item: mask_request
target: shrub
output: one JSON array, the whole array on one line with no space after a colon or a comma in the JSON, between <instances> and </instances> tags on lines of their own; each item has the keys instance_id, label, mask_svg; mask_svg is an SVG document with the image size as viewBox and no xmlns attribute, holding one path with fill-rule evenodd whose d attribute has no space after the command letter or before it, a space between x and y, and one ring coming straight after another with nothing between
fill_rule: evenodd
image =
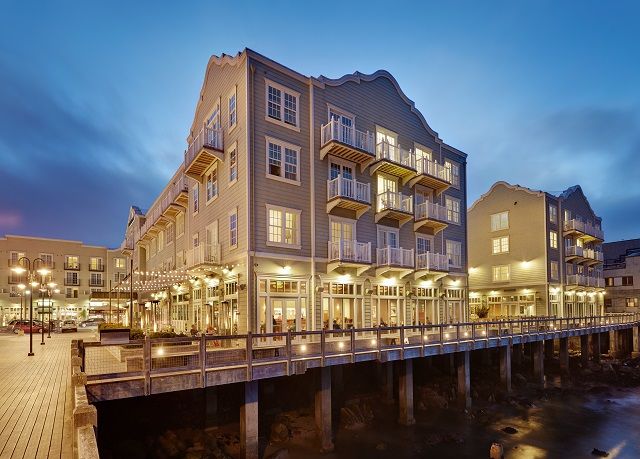
<instances>
[{"instance_id":1,"label":"shrub","mask_svg":"<svg viewBox=\"0 0 640 459\"><path fill-rule=\"evenodd\" d=\"M100 329L98 330L109 329L127 329L130 327L123 325L125 324L117 323L100 323L98 328Z\"/></svg>"},{"instance_id":2,"label":"shrub","mask_svg":"<svg viewBox=\"0 0 640 459\"><path fill-rule=\"evenodd\" d=\"M133 328L135 329L130 329L130 340L136 340L143 339L145 338L145 334L143 330L138 328Z\"/></svg>"},{"instance_id":3,"label":"shrub","mask_svg":"<svg viewBox=\"0 0 640 459\"><path fill-rule=\"evenodd\" d=\"M481 305L483 306L479 306L476 310L476 314L477 314L479 318L487 318L489 314L490 309L489 306L485 305Z\"/></svg>"}]
</instances>

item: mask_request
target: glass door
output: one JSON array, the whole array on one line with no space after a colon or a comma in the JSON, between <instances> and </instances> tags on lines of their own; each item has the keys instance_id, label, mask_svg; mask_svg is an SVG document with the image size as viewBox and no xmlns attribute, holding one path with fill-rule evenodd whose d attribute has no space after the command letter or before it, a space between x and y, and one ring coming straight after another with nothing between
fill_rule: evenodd
<instances>
[{"instance_id":1,"label":"glass door","mask_svg":"<svg viewBox=\"0 0 640 459\"><path fill-rule=\"evenodd\" d=\"M395 206L396 194L398 189L398 185L396 180L378 173L377 187L378 189L378 212L386 208L395 208L399 207L399 203Z\"/></svg>"},{"instance_id":2,"label":"glass door","mask_svg":"<svg viewBox=\"0 0 640 459\"><path fill-rule=\"evenodd\" d=\"M333 110L330 110L330 121L337 121L339 130L339 140L344 143L353 144L355 143L353 125L353 119L350 117L337 112Z\"/></svg>"}]
</instances>

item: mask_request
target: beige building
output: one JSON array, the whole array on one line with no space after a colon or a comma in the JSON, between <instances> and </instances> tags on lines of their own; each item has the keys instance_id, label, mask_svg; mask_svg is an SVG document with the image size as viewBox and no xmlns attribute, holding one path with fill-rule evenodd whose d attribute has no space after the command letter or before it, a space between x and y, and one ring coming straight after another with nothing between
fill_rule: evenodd
<instances>
[{"instance_id":1,"label":"beige building","mask_svg":"<svg viewBox=\"0 0 640 459\"><path fill-rule=\"evenodd\" d=\"M122 252L134 258L134 289L141 294L140 321L185 330L193 324L220 333L297 331L335 327L342 328L465 320L467 313L466 210L466 154L444 143L389 73L381 70L369 76L357 72L338 79L305 76L248 49L234 56L211 57L188 134L183 163L146 212L132 206Z\"/></svg>"},{"instance_id":2,"label":"beige building","mask_svg":"<svg viewBox=\"0 0 640 459\"><path fill-rule=\"evenodd\" d=\"M498 181L468 209L469 238L469 276L471 313L487 308L490 317L533 316L555 316L566 317L602 314L604 288L602 243L604 239L600 218L596 216L579 186L570 188L557 197L552 194Z\"/></svg>"},{"instance_id":3,"label":"beige building","mask_svg":"<svg viewBox=\"0 0 640 459\"><path fill-rule=\"evenodd\" d=\"M605 258L604 267L604 272L606 289L605 308L607 312L617 313L628 312L640 312L640 239L631 239L602 244Z\"/></svg>"},{"instance_id":4,"label":"beige building","mask_svg":"<svg viewBox=\"0 0 640 459\"><path fill-rule=\"evenodd\" d=\"M108 292L110 280L112 288L126 276L128 259L118 250L111 250L104 247L86 245L78 241L9 235L0 238L0 254L7 262L0 264L0 324L5 325L10 320L28 316L29 294L33 295L34 308L41 305L52 306L52 319L64 318L81 319L91 316L104 316L108 306L106 300L92 300L92 292ZM55 283L47 292L40 291L40 287L30 287L26 273L18 274L12 270L23 256L31 260L42 259L34 266L46 268L50 273L44 277L38 275L35 281L46 284ZM120 305L125 306L124 295ZM115 300L111 306L115 307Z\"/></svg>"}]
</instances>

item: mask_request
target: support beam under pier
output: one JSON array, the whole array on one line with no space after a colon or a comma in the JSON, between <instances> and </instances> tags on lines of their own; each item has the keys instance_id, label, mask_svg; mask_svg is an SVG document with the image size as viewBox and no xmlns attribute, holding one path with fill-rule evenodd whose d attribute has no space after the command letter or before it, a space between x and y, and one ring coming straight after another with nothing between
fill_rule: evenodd
<instances>
[{"instance_id":1,"label":"support beam under pier","mask_svg":"<svg viewBox=\"0 0 640 459\"><path fill-rule=\"evenodd\" d=\"M413 361L410 359L399 361L399 388L398 392L399 404L399 423L403 425L411 425L415 424L414 411L413 377Z\"/></svg>"},{"instance_id":2,"label":"support beam under pier","mask_svg":"<svg viewBox=\"0 0 640 459\"><path fill-rule=\"evenodd\" d=\"M507 345L499 348L499 364L500 378L501 382L507 393L511 393L512 389L511 380L512 371L511 370L511 345Z\"/></svg>"},{"instance_id":3,"label":"support beam under pier","mask_svg":"<svg viewBox=\"0 0 640 459\"><path fill-rule=\"evenodd\" d=\"M240 436L242 456L247 459L259 459L259 454L258 419L259 414L258 410L259 388L258 381L249 381L244 383L244 401L240 413Z\"/></svg>"},{"instance_id":4,"label":"support beam under pier","mask_svg":"<svg viewBox=\"0 0 640 459\"><path fill-rule=\"evenodd\" d=\"M531 348L533 364L533 369L534 379L535 383L544 386L545 379L544 374L544 341L536 341L531 343Z\"/></svg>"},{"instance_id":5,"label":"support beam under pier","mask_svg":"<svg viewBox=\"0 0 640 459\"><path fill-rule=\"evenodd\" d=\"M588 363L589 357L589 335L581 335L580 337L581 361L582 365L584 366Z\"/></svg>"},{"instance_id":6,"label":"support beam under pier","mask_svg":"<svg viewBox=\"0 0 640 459\"><path fill-rule=\"evenodd\" d=\"M315 395L315 418L317 430L320 438L320 448L321 452L329 452L333 451L334 447L332 436L332 423L331 400L331 367L322 367L318 369L318 383Z\"/></svg>"},{"instance_id":7,"label":"support beam under pier","mask_svg":"<svg viewBox=\"0 0 640 459\"><path fill-rule=\"evenodd\" d=\"M546 361L549 362L553 360L554 356L554 339L548 339L544 341L544 356Z\"/></svg>"},{"instance_id":8,"label":"support beam under pier","mask_svg":"<svg viewBox=\"0 0 640 459\"><path fill-rule=\"evenodd\" d=\"M470 351L463 351L455 354L455 361L457 373L457 400L460 407L467 410L471 408L470 372Z\"/></svg>"},{"instance_id":9,"label":"support beam under pier","mask_svg":"<svg viewBox=\"0 0 640 459\"><path fill-rule=\"evenodd\" d=\"M559 358L561 373L566 375L569 374L569 340L566 336L559 339Z\"/></svg>"}]
</instances>

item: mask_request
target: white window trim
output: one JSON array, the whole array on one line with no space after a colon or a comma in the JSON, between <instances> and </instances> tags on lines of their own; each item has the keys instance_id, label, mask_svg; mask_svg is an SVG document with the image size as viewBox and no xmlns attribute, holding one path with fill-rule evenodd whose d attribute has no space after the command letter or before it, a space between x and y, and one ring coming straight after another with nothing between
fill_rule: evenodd
<instances>
[{"instance_id":1,"label":"white window trim","mask_svg":"<svg viewBox=\"0 0 640 459\"><path fill-rule=\"evenodd\" d=\"M337 223L345 223L353 225L353 240L357 242L357 220L344 217L340 217L331 215L329 217L329 240L331 240L332 234L331 235L332 227L332 223L336 222Z\"/></svg>"},{"instance_id":2,"label":"white window trim","mask_svg":"<svg viewBox=\"0 0 640 459\"><path fill-rule=\"evenodd\" d=\"M229 104L231 97L235 95L235 122L233 125L229 124L228 133L232 132L238 124L238 98L237 85L234 85L233 89L229 93L227 99L227 109L228 111L227 116L227 120L230 124L230 117L231 113L229 109Z\"/></svg>"},{"instance_id":3,"label":"white window trim","mask_svg":"<svg viewBox=\"0 0 640 459\"><path fill-rule=\"evenodd\" d=\"M490 214L490 222L489 220L490 228L490 232L494 232L503 231L510 229L510 212L507 210L503 211L501 211ZM507 214L507 227L503 228L495 229L495 231L492 227L492 224L491 219L494 215L498 215L506 212Z\"/></svg>"},{"instance_id":4,"label":"white window trim","mask_svg":"<svg viewBox=\"0 0 640 459\"><path fill-rule=\"evenodd\" d=\"M238 209L237 207L228 212L227 222L228 228L229 246L229 250L238 248L239 238L240 237L239 224ZM230 217L235 214L236 218L236 242L233 246L231 243L231 236Z\"/></svg>"},{"instance_id":5,"label":"white window trim","mask_svg":"<svg viewBox=\"0 0 640 459\"><path fill-rule=\"evenodd\" d=\"M559 236L558 232L554 230L550 230L549 233L549 248L553 250L559 250ZM552 234L555 234L555 247L553 244Z\"/></svg>"},{"instance_id":6,"label":"white window trim","mask_svg":"<svg viewBox=\"0 0 640 459\"><path fill-rule=\"evenodd\" d=\"M301 169L300 165L301 159L301 147L278 139L274 137L265 136L265 174L266 178L298 186L301 186L300 173ZM297 180L288 179L283 176L276 176L269 173L269 143L272 143L280 145L282 149L281 166L281 170L284 175L285 167L285 154L284 149L287 148L294 150L297 154Z\"/></svg>"},{"instance_id":7,"label":"white window trim","mask_svg":"<svg viewBox=\"0 0 640 459\"><path fill-rule=\"evenodd\" d=\"M414 152L419 149L419 150L427 152L429 154L431 161L435 161L434 157L434 153L432 148L427 147L422 144L415 142L414 143Z\"/></svg>"},{"instance_id":8,"label":"white window trim","mask_svg":"<svg viewBox=\"0 0 640 459\"><path fill-rule=\"evenodd\" d=\"M418 251L418 239L425 239L430 240L430 249L429 253L436 253L435 248L435 236L422 233L416 233L415 236L415 252L416 256L418 254L417 249Z\"/></svg>"},{"instance_id":9,"label":"white window trim","mask_svg":"<svg viewBox=\"0 0 640 459\"><path fill-rule=\"evenodd\" d=\"M492 282L500 283L501 282L510 282L511 280L511 268L510 264L503 264L501 265L492 265L491 275L492 279ZM507 268L507 279L497 279L497 281L494 277L494 269L496 268L500 268L504 267L505 265Z\"/></svg>"},{"instance_id":10,"label":"white window trim","mask_svg":"<svg viewBox=\"0 0 640 459\"><path fill-rule=\"evenodd\" d=\"M447 212L447 222L450 223L460 226L462 223L462 211L461 200L452 196L448 195L444 195L444 205L445 209ZM446 204L447 199L454 201L458 203L458 221L450 220L448 217L448 210Z\"/></svg>"},{"instance_id":11,"label":"white window trim","mask_svg":"<svg viewBox=\"0 0 640 459\"><path fill-rule=\"evenodd\" d=\"M342 158L336 157L338 156L329 155L327 165L327 179L330 180L331 174L331 163L338 164L341 166L345 166L353 168L353 179L356 180L356 170L357 166L356 163L350 161Z\"/></svg>"},{"instance_id":12,"label":"white window trim","mask_svg":"<svg viewBox=\"0 0 640 459\"><path fill-rule=\"evenodd\" d=\"M197 215L199 212L200 207L201 203L200 198L200 186L199 182L198 182L191 186L191 199L192 211L192 215ZM195 208L196 194L197 192L197 199L198 207L197 211Z\"/></svg>"},{"instance_id":13,"label":"white window trim","mask_svg":"<svg viewBox=\"0 0 640 459\"><path fill-rule=\"evenodd\" d=\"M441 166L446 168L446 162L450 163L458 169L458 183L456 184L452 182L451 186L456 189L460 189L461 187L461 164L456 161L450 158L444 158ZM452 176L453 178L453 173Z\"/></svg>"},{"instance_id":14,"label":"white window trim","mask_svg":"<svg viewBox=\"0 0 640 459\"><path fill-rule=\"evenodd\" d=\"M510 253L511 244L510 237L509 235L505 235L501 236L496 236L491 238L491 251L494 256L506 254ZM493 244L496 239L499 240L506 237L508 241L509 250L502 252L504 251L496 252L498 253L493 252ZM500 244L500 249L502 246L500 242Z\"/></svg>"},{"instance_id":15,"label":"white window trim","mask_svg":"<svg viewBox=\"0 0 640 459\"><path fill-rule=\"evenodd\" d=\"M454 268L460 268L463 266L462 259L462 242L460 241L455 240L451 239L446 239L445 242L444 249L445 255L448 255L450 259L450 266ZM453 259L447 250L447 243L450 243L449 242L456 245L460 247L460 264L458 265L454 264Z\"/></svg>"},{"instance_id":16,"label":"white window trim","mask_svg":"<svg viewBox=\"0 0 640 459\"><path fill-rule=\"evenodd\" d=\"M301 216L302 210L285 207L266 203L266 222L267 230L266 245L276 247L299 250L301 249ZM282 212L282 232L286 230L285 223L286 225L285 212L294 213L297 215L296 240L297 244L288 244L284 242L273 242L269 241L268 229L269 225L269 210L277 210Z\"/></svg>"},{"instance_id":17,"label":"white window trim","mask_svg":"<svg viewBox=\"0 0 640 459\"><path fill-rule=\"evenodd\" d=\"M217 183L217 193L210 199L206 200L205 206L207 206L218 198L220 194L220 178L218 165L218 161L215 161L213 165L205 172L204 177L204 184L205 198L207 194L207 190L208 176L216 169Z\"/></svg>"},{"instance_id":18,"label":"white window trim","mask_svg":"<svg viewBox=\"0 0 640 459\"><path fill-rule=\"evenodd\" d=\"M377 145L377 133L379 132L389 137L394 137L395 139L395 145L398 146L399 144L399 137L397 132L396 134L396 132L379 125L376 125L375 128L375 139L374 139Z\"/></svg>"},{"instance_id":19,"label":"white window trim","mask_svg":"<svg viewBox=\"0 0 640 459\"><path fill-rule=\"evenodd\" d=\"M183 212L179 212L176 216L175 227L176 228L175 233L175 238L176 240L184 235L185 231L185 213ZM180 233L177 232L178 228L177 222L179 214L182 214L182 232Z\"/></svg>"},{"instance_id":20,"label":"white window trim","mask_svg":"<svg viewBox=\"0 0 640 459\"><path fill-rule=\"evenodd\" d=\"M300 93L294 90L273 81L265 78L265 120L274 124L288 128L297 132L300 132L300 111L301 107L300 98ZM269 116L268 113L268 87L271 86L280 90L282 94L281 101L281 112L282 120L278 120ZM296 117L296 126L284 122L284 92L291 94L297 98Z\"/></svg>"},{"instance_id":21,"label":"white window trim","mask_svg":"<svg viewBox=\"0 0 640 459\"><path fill-rule=\"evenodd\" d=\"M236 177L234 180L230 180L228 184L228 188L229 188L238 182L239 176L239 156L237 146L237 140L226 150L226 157L229 158L229 166L227 170L228 175L227 178L231 177L230 176L231 164L231 157L230 153L235 149L236 153Z\"/></svg>"},{"instance_id":22,"label":"white window trim","mask_svg":"<svg viewBox=\"0 0 640 459\"><path fill-rule=\"evenodd\" d=\"M356 129L355 128L355 124L356 116L353 114L347 111L332 104L328 103L327 104L327 119L330 123L331 119L330 115L332 111L337 114L338 114L347 118L350 118L352 122L352 128Z\"/></svg>"},{"instance_id":23,"label":"white window trim","mask_svg":"<svg viewBox=\"0 0 640 459\"><path fill-rule=\"evenodd\" d=\"M379 225L376 225L376 248L384 248L384 247L377 244L380 240L380 232L383 231L389 232L393 232L396 234L396 238L398 242L398 248L400 248L401 247L400 242L400 229L398 228L381 225L377 224Z\"/></svg>"}]
</instances>

